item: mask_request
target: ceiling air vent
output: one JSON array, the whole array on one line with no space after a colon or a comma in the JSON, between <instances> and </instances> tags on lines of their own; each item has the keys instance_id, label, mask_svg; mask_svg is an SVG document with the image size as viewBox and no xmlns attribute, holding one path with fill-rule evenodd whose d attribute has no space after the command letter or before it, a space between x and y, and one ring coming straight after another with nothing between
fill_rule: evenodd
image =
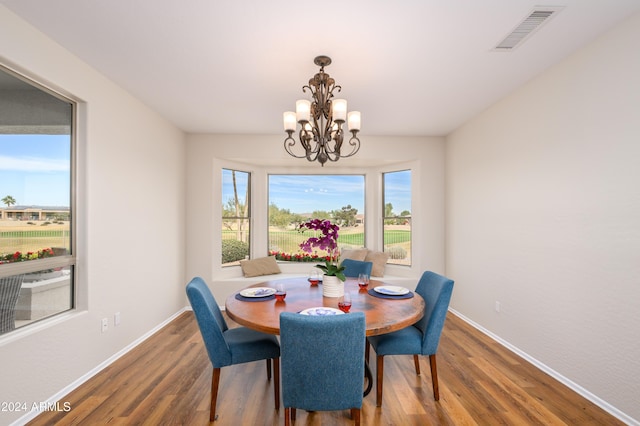
<instances>
[{"instance_id":1,"label":"ceiling air vent","mask_svg":"<svg viewBox=\"0 0 640 426\"><path fill-rule=\"evenodd\" d=\"M536 7L492 50L497 51L508 51L512 50L524 42L529 37L544 25L561 10L561 7Z\"/></svg>"}]
</instances>

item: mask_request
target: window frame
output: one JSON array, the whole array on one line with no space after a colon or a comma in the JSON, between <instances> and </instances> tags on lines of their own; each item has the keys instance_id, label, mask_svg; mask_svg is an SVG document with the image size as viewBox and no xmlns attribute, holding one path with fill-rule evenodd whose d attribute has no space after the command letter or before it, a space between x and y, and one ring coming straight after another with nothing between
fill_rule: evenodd
<instances>
[{"instance_id":1,"label":"window frame","mask_svg":"<svg viewBox=\"0 0 640 426\"><path fill-rule=\"evenodd\" d=\"M368 184L367 173L363 171L351 172L337 171L333 173L325 173L305 171L284 171L266 170L265 174L266 178L267 198L266 202L267 220L266 238L267 244L267 254L270 254L269 242L270 244L269 227L270 220L269 215L269 210L271 203L270 195L271 191L271 177L274 176L354 176L362 178L363 192L363 212L358 211L358 214L363 214L364 220L362 223L363 231L363 247L366 247L368 239L367 234L367 224L368 220L367 215L367 194ZM312 236L310 232L307 232L308 236ZM295 264L300 262L291 261ZM296 253L287 253L291 255ZM278 207L282 208L285 206L280 206Z\"/></svg>"},{"instance_id":2,"label":"window frame","mask_svg":"<svg viewBox=\"0 0 640 426\"><path fill-rule=\"evenodd\" d=\"M35 273L45 270L60 268L70 268L70 308L31 321L7 333L0 335L0 340L26 330L35 329L36 324L40 324L44 321L48 321L77 310L82 303L79 299L77 254L78 240L77 236L78 222L77 182L78 170L78 137L79 101L48 86L37 78L30 77L5 63L0 62L0 71L29 85L48 95L70 105L69 146L69 234L69 246L67 254L21 262L8 263L0 265L0 277L7 277L20 274Z\"/></svg>"},{"instance_id":3,"label":"window frame","mask_svg":"<svg viewBox=\"0 0 640 426\"><path fill-rule=\"evenodd\" d=\"M413 226L414 186L414 170L408 167L392 170L380 171L381 183L381 224L382 250L386 253L385 234L386 220L397 220L399 216L386 216L386 206L387 202L386 193L386 176L395 173L410 172L410 186L409 190L411 194L411 207L409 220L410 226L409 252L410 254L408 263L400 263L390 262L387 259L387 265L395 265L401 267L412 267L414 262L413 251L413 237L414 233Z\"/></svg>"},{"instance_id":4,"label":"window frame","mask_svg":"<svg viewBox=\"0 0 640 426\"><path fill-rule=\"evenodd\" d=\"M225 219L238 220L246 220L248 225L248 235L247 239L248 249L247 259L253 258L252 254L253 242L253 222L252 218L253 214L253 174L251 171L243 170L237 167L231 167L223 166L220 168L221 176L221 188L220 192L221 196L221 201L220 206L224 212L225 201L223 198L223 193L222 186L224 183L223 175L225 171L245 173L247 176L247 193L246 200L248 204L246 211L247 211L247 217L228 216L220 215L221 225L225 222ZM220 258L220 264L222 268L227 268L240 265L237 261L226 263L222 263L222 258ZM222 225L220 231L221 241L220 248L222 251L222 242L225 238L222 238Z\"/></svg>"}]
</instances>

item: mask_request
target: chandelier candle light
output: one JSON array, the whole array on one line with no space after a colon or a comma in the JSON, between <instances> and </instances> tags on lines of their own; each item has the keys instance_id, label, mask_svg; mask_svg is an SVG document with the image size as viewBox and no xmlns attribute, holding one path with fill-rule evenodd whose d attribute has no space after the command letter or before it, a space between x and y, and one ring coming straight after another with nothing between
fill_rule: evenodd
<instances>
[{"instance_id":1,"label":"chandelier candle light","mask_svg":"<svg viewBox=\"0 0 640 426\"><path fill-rule=\"evenodd\" d=\"M335 162L342 158L351 156L357 153L360 147L360 141L357 137L361 122L361 116L359 111L354 111L347 113L347 101L343 99L333 99L334 90L341 91L341 86L335 84L335 80L324 72L324 67L332 63L328 56L317 56L313 62L320 67L320 71L314 75L302 89L306 93L307 89L311 92L313 100L297 100L296 105L296 112L283 112L284 128L288 136L284 142L285 150L292 156L298 158L305 158L309 161L319 161L323 167L328 160ZM349 130L352 134L347 146L343 147L344 135L343 125L347 120ZM297 124L300 124L299 139L300 146L304 149L304 153L296 145L296 141L292 136L296 130ZM342 152L343 148L347 149L347 153Z\"/></svg>"}]
</instances>

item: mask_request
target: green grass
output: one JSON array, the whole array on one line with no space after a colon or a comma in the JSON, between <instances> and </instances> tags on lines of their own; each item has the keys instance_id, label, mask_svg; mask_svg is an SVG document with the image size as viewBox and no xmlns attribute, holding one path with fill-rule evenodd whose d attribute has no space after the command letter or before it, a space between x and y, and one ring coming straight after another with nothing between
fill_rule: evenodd
<instances>
[{"instance_id":1,"label":"green grass","mask_svg":"<svg viewBox=\"0 0 640 426\"><path fill-rule=\"evenodd\" d=\"M295 231L270 231L269 236L270 241L282 252L293 253L297 253L299 250L299 244L314 235L308 232L302 233ZM341 233L338 239L338 245L347 245L360 247L364 245L364 235L361 231L356 233Z\"/></svg>"},{"instance_id":2,"label":"green grass","mask_svg":"<svg viewBox=\"0 0 640 426\"><path fill-rule=\"evenodd\" d=\"M16 250L25 251L36 251L43 248L54 246L65 246L69 239L69 230L42 230L15 231L0 231L0 253L12 252ZM293 253L299 253L299 244L314 234L309 232L301 233L294 230L286 230L284 231L270 231L269 238L282 252ZM341 232L338 241L341 246L361 247L365 245L363 232L348 232ZM384 236L385 245L399 244L411 241L411 232L407 230L386 230ZM222 230L222 239L236 239L236 231Z\"/></svg>"},{"instance_id":3,"label":"green grass","mask_svg":"<svg viewBox=\"0 0 640 426\"><path fill-rule=\"evenodd\" d=\"M0 254L12 253L18 251L22 252L35 251L50 247L64 247L69 248L70 234L70 230L28 230L24 231L18 230L11 230L9 231L0 231Z\"/></svg>"},{"instance_id":4,"label":"green grass","mask_svg":"<svg viewBox=\"0 0 640 426\"><path fill-rule=\"evenodd\" d=\"M299 244L314 235L309 232L301 233L294 230L284 230L282 231L270 231L269 236L269 240L272 245L271 249L277 248L279 251L292 254L300 251ZM338 240L339 246L361 247L365 245L363 232L341 232ZM384 236L386 245L402 244L411 241L411 232L408 230L386 230ZM235 231L222 230L222 238L236 239L236 235Z\"/></svg>"},{"instance_id":5,"label":"green grass","mask_svg":"<svg viewBox=\"0 0 640 426\"><path fill-rule=\"evenodd\" d=\"M407 230L386 230L384 233L384 239L385 245L397 244L411 241L411 232Z\"/></svg>"}]
</instances>

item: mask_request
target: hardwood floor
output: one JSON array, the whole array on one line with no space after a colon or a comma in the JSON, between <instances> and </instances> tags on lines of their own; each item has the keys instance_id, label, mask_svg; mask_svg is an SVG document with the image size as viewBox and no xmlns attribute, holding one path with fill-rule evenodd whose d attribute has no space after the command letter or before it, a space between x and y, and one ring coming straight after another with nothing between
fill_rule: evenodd
<instances>
[{"instance_id":1,"label":"hardwood floor","mask_svg":"<svg viewBox=\"0 0 640 426\"><path fill-rule=\"evenodd\" d=\"M440 391L440 402L433 400L428 357L421 357L421 376L416 376L412 356L386 357L383 402L382 408L375 407L375 390L364 399L362 418L363 425L603 425L620 425L624 424L450 313L446 321L437 356ZM156 334L62 399L59 403L70 402L70 412L45 412L28 425L203 425L208 423L212 367L209 361L192 312L185 312ZM284 425L284 408L274 409L272 382L267 381L264 361L222 368L217 410L220 417L213 425ZM297 409L297 425L352 425L348 411L308 413ZM370 362L375 370L374 352Z\"/></svg>"}]
</instances>

